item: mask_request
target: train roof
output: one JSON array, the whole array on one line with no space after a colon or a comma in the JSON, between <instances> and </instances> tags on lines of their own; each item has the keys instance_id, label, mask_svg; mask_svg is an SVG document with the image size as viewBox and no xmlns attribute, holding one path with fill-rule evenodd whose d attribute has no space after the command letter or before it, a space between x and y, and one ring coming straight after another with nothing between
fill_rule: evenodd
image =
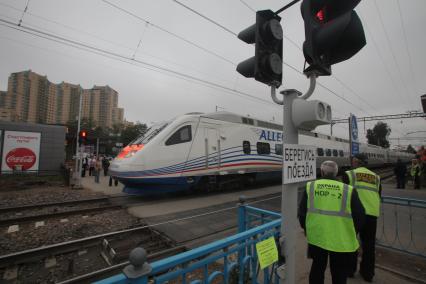
<instances>
[{"instance_id":1,"label":"train roof","mask_svg":"<svg viewBox=\"0 0 426 284\"><path fill-rule=\"evenodd\" d=\"M199 116L222 121L223 121L250 125L282 131L283 127L281 124L278 124L261 120L247 116L243 116L236 114L224 111L212 113L206 114L202 114ZM350 142L346 139L343 139L318 133L314 132L306 131L301 130L300 134L307 136L316 137L331 140L342 142Z\"/></svg>"},{"instance_id":2,"label":"train roof","mask_svg":"<svg viewBox=\"0 0 426 284\"><path fill-rule=\"evenodd\" d=\"M259 120L258 119L247 116L243 116L236 114L224 111L219 111L221 112L217 112L206 114L202 114L201 117L209 118L211 119L229 122L233 123L237 123L251 125L261 127L269 128L278 130L282 130L282 125L270 122Z\"/></svg>"},{"instance_id":3,"label":"train roof","mask_svg":"<svg viewBox=\"0 0 426 284\"><path fill-rule=\"evenodd\" d=\"M250 125L282 131L283 125L270 122L257 119L252 117L239 115L237 114L225 111L218 111L220 112L209 113L205 114L196 112L192 113L188 113L187 115L200 115L200 117L203 117L216 120L242 124ZM316 137L328 140L331 140L341 142L349 143L349 140L319 133L301 130L299 133L306 136ZM382 147L365 143L367 145L372 148L383 149Z\"/></svg>"}]
</instances>

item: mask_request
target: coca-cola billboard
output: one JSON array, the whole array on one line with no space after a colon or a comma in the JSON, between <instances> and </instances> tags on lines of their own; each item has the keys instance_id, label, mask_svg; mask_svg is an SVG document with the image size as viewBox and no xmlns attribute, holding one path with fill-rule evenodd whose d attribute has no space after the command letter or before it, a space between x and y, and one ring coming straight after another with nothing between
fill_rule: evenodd
<instances>
[{"instance_id":1,"label":"coca-cola billboard","mask_svg":"<svg viewBox=\"0 0 426 284\"><path fill-rule=\"evenodd\" d=\"M3 173L15 171L37 171L39 165L40 133L30 132L6 131L4 133L4 139L2 160L2 164L1 169Z\"/></svg>"}]
</instances>

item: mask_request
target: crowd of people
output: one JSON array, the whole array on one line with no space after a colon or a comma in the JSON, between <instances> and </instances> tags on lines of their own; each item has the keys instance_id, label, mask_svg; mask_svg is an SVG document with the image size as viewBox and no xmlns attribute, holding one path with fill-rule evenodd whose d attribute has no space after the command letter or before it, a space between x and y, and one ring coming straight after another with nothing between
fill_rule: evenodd
<instances>
[{"instance_id":1,"label":"crowd of people","mask_svg":"<svg viewBox=\"0 0 426 284\"><path fill-rule=\"evenodd\" d=\"M88 172L88 176L94 176L96 184L100 182L100 176L103 170L104 177L108 175L108 170L110 165L110 161L107 156L99 155L100 156L95 155L91 155L84 158L83 157L81 177L85 177L86 175L87 170Z\"/></svg>"},{"instance_id":2,"label":"crowd of people","mask_svg":"<svg viewBox=\"0 0 426 284\"><path fill-rule=\"evenodd\" d=\"M397 187L399 189L405 189L407 181L407 175L412 182L414 189L420 189L422 181L422 177L424 180L426 177L426 151L423 146L422 146L417 153L415 157L411 162L410 170L408 173L407 165L399 159L396 164L394 169L394 173L396 177Z\"/></svg>"}]
</instances>

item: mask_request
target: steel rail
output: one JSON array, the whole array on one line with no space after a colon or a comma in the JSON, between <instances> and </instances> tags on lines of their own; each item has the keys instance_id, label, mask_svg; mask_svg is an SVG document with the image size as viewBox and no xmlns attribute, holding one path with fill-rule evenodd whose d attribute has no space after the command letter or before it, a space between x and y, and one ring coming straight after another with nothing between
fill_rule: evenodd
<instances>
[{"instance_id":1,"label":"steel rail","mask_svg":"<svg viewBox=\"0 0 426 284\"><path fill-rule=\"evenodd\" d=\"M5 226L13 224L24 223L28 222L42 219L47 218L49 219L66 216L82 214L100 211L111 210L122 209L123 207L119 205L107 205L105 206L88 208L58 212L48 213L33 215L4 219L0 219L0 226Z\"/></svg>"},{"instance_id":2,"label":"steel rail","mask_svg":"<svg viewBox=\"0 0 426 284\"><path fill-rule=\"evenodd\" d=\"M74 205L82 203L86 203L96 201L105 201L105 202L109 201L110 197L102 197L100 198L94 198L78 200L66 201L47 203L35 204L27 205L12 207L0 207L0 214L7 212L14 211L23 210L40 209L40 207L59 206L63 206Z\"/></svg>"},{"instance_id":3,"label":"steel rail","mask_svg":"<svg viewBox=\"0 0 426 284\"><path fill-rule=\"evenodd\" d=\"M57 254L66 253L90 247L94 246L99 245L102 240L107 237L115 237L120 235L124 235L128 233L148 230L151 232L155 231L150 230L148 226L144 225L144 226L123 230L114 232L110 232L93 236L68 241L39 247L25 250L4 255L0 255L0 269L10 265L15 264L22 264L27 263L32 261L36 261L42 258L50 256L53 254Z\"/></svg>"},{"instance_id":4,"label":"steel rail","mask_svg":"<svg viewBox=\"0 0 426 284\"><path fill-rule=\"evenodd\" d=\"M69 279L55 283L58 284L64 284L81 283L81 281L91 281L99 279L101 276L105 276L112 272L118 272L118 270L130 264L129 260L121 263L114 265L95 271ZM168 249L164 250L154 253L148 255L147 257L150 262L164 258L170 256L178 254L187 250L185 246L178 246Z\"/></svg>"}]
</instances>

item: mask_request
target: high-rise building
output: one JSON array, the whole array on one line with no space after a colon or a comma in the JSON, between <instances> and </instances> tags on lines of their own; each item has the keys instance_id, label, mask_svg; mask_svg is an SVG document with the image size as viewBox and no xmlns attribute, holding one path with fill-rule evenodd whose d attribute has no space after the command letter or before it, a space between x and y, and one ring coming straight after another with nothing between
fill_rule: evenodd
<instances>
[{"instance_id":1,"label":"high-rise building","mask_svg":"<svg viewBox=\"0 0 426 284\"><path fill-rule=\"evenodd\" d=\"M91 120L95 126L110 127L115 124L121 124L124 120L124 110L118 107L118 92L108 86L95 86L91 89L84 89L79 85L64 82L57 84L49 82L47 78L29 70L10 74L7 93L0 93L0 119L3 120L53 124L65 124L70 121L76 120L78 115L79 101L79 96L83 94L82 103L82 118L87 118Z\"/></svg>"}]
</instances>

